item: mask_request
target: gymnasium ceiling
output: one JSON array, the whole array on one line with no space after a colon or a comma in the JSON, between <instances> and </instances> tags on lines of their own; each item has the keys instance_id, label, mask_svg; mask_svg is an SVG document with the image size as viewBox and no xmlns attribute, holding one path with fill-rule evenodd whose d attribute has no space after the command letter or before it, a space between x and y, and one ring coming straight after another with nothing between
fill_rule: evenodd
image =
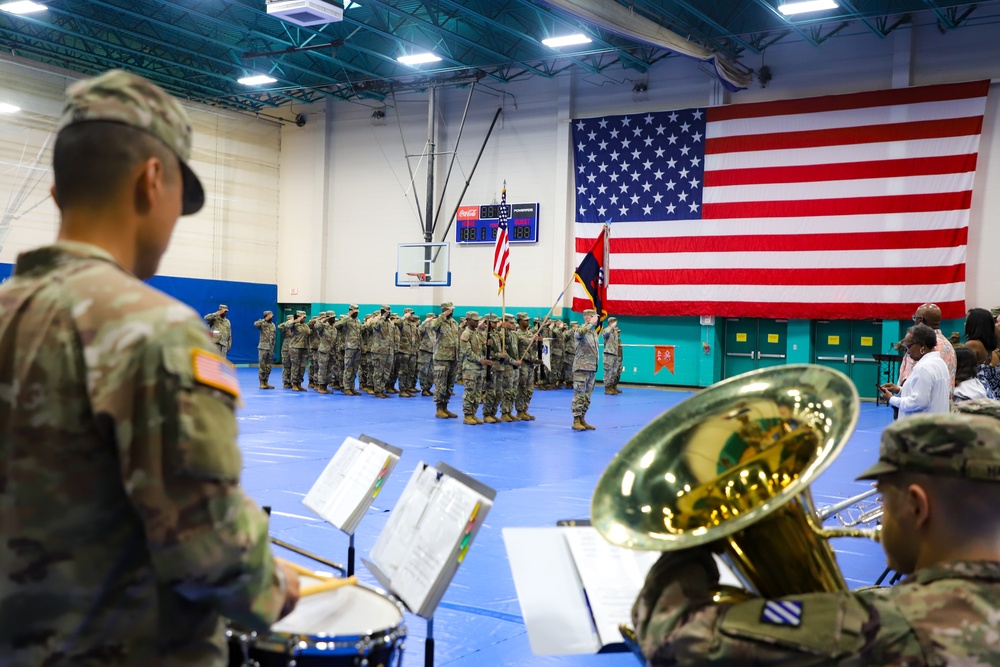
<instances>
[{"instance_id":1,"label":"gymnasium ceiling","mask_svg":"<svg viewBox=\"0 0 1000 667\"><path fill-rule=\"evenodd\" d=\"M267 14L266 0L35 0L46 4L47 11L26 15L0 14L0 49L21 58L89 74L119 66L143 74L180 96L218 106L255 113L297 102L308 103L328 98L379 101L395 91L435 85L462 85L474 80L503 83L529 77L553 77L572 69L588 75L639 76L652 64L676 54L624 38L535 0L361 0L344 11L342 21L305 29ZM817 46L834 37L861 32L879 40L906 24L936 25L944 33L1000 22L1000 0L973 3L950 0L839 0L841 8L787 18L777 11L778 0L596 0L619 5L748 69L740 60L783 41L802 41ZM543 38L578 32L590 36L592 43L555 50L541 44ZM440 62L412 67L395 61L399 55L430 50L443 57ZM249 73L269 73L278 82L249 89L235 80Z\"/></svg>"}]
</instances>

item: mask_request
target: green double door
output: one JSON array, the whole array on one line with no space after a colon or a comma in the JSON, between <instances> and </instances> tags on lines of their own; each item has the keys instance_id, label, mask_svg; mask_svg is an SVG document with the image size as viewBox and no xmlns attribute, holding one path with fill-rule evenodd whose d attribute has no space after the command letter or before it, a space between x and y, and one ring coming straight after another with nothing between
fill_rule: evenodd
<instances>
[{"instance_id":1,"label":"green double door","mask_svg":"<svg viewBox=\"0 0 1000 667\"><path fill-rule=\"evenodd\" d=\"M723 377L727 378L758 369L785 364L787 348L787 320L748 318L726 318L725 323L725 343L723 361Z\"/></svg>"},{"instance_id":2,"label":"green double door","mask_svg":"<svg viewBox=\"0 0 1000 667\"><path fill-rule=\"evenodd\" d=\"M878 382L878 364L872 355L881 350L882 321L878 320L866 321L814 321L813 326L813 340L814 362L843 372L851 378L862 398L875 398L877 393L875 386Z\"/></svg>"}]
</instances>

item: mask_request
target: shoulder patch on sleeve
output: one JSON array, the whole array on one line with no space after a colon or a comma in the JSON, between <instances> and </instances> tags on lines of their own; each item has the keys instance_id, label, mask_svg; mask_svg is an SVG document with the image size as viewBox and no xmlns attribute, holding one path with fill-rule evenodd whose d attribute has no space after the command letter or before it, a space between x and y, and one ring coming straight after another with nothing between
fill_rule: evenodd
<instances>
[{"instance_id":1,"label":"shoulder patch on sleeve","mask_svg":"<svg viewBox=\"0 0 1000 667\"><path fill-rule=\"evenodd\" d=\"M225 392L237 399L241 396L235 367L229 362L219 356L195 347L192 351L192 364L195 381L205 385Z\"/></svg>"},{"instance_id":2,"label":"shoulder patch on sleeve","mask_svg":"<svg viewBox=\"0 0 1000 667\"><path fill-rule=\"evenodd\" d=\"M771 600L764 603L760 619L761 622L766 624L800 626L803 608L803 601L789 601Z\"/></svg>"}]
</instances>

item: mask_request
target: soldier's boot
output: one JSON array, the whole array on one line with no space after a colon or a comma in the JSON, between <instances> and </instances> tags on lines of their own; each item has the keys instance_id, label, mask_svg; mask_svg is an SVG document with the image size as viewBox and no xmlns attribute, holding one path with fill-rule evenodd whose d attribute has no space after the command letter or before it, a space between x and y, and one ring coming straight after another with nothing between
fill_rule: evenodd
<instances>
[{"instance_id":1,"label":"soldier's boot","mask_svg":"<svg viewBox=\"0 0 1000 667\"><path fill-rule=\"evenodd\" d=\"M457 418L458 416L457 414L452 412L447 409L447 403L442 406L443 411L446 413L449 418Z\"/></svg>"},{"instance_id":2,"label":"soldier's boot","mask_svg":"<svg viewBox=\"0 0 1000 667\"><path fill-rule=\"evenodd\" d=\"M485 423L485 420L474 415L473 416L473 417L476 421L477 424L481 424Z\"/></svg>"},{"instance_id":3,"label":"soldier's boot","mask_svg":"<svg viewBox=\"0 0 1000 667\"><path fill-rule=\"evenodd\" d=\"M501 414L499 421L504 422L511 422L515 421L515 420L508 411Z\"/></svg>"},{"instance_id":4,"label":"soldier's boot","mask_svg":"<svg viewBox=\"0 0 1000 667\"><path fill-rule=\"evenodd\" d=\"M430 390L425 388L421 392L421 396L432 396L433 394Z\"/></svg>"},{"instance_id":5,"label":"soldier's boot","mask_svg":"<svg viewBox=\"0 0 1000 667\"><path fill-rule=\"evenodd\" d=\"M529 414L526 410L521 413L521 419L524 420L532 421L536 419L533 415Z\"/></svg>"},{"instance_id":6,"label":"soldier's boot","mask_svg":"<svg viewBox=\"0 0 1000 667\"><path fill-rule=\"evenodd\" d=\"M385 393L390 394L395 394L399 393L395 388L389 387L385 389Z\"/></svg>"},{"instance_id":7,"label":"soldier's boot","mask_svg":"<svg viewBox=\"0 0 1000 667\"><path fill-rule=\"evenodd\" d=\"M463 424L470 425L477 425L481 422L473 415L465 415L464 417Z\"/></svg>"},{"instance_id":8,"label":"soldier's boot","mask_svg":"<svg viewBox=\"0 0 1000 667\"><path fill-rule=\"evenodd\" d=\"M615 392L613 388L605 387L604 392L605 395L615 395Z\"/></svg>"},{"instance_id":9,"label":"soldier's boot","mask_svg":"<svg viewBox=\"0 0 1000 667\"><path fill-rule=\"evenodd\" d=\"M386 393L379 391L380 392L375 392L373 395L377 398L390 398L390 396L386 395Z\"/></svg>"},{"instance_id":10,"label":"soldier's boot","mask_svg":"<svg viewBox=\"0 0 1000 667\"><path fill-rule=\"evenodd\" d=\"M302 392L307 391L306 389L302 388L301 384L299 383L293 383L292 390L295 391Z\"/></svg>"},{"instance_id":11,"label":"soldier's boot","mask_svg":"<svg viewBox=\"0 0 1000 667\"><path fill-rule=\"evenodd\" d=\"M488 415L482 420L486 423L491 423L489 424L495 423L498 421L493 415Z\"/></svg>"},{"instance_id":12,"label":"soldier's boot","mask_svg":"<svg viewBox=\"0 0 1000 667\"><path fill-rule=\"evenodd\" d=\"M268 385L263 381L261 381L260 384L260 389L271 389L274 388Z\"/></svg>"},{"instance_id":13,"label":"soldier's boot","mask_svg":"<svg viewBox=\"0 0 1000 667\"><path fill-rule=\"evenodd\" d=\"M585 416L581 416L580 419L581 424L585 427L586 430L596 430L596 427L590 424L585 421Z\"/></svg>"},{"instance_id":14,"label":"soldier's boot","mask_svg":"<svg viewBox=\"0 0 1000 667\"><path fill-rule=\"evenodd\" d=\"M442 406L438 405L436 410L435 417L441 419L446 419L450 418L448 413Z\"/></svg>"},{"instance_id":15,"label":"soldier's boot","mask_svg":"<svg viewBox=\"0 0 1000 667\"><path fill-rule=\"evenodd\" d=\"M357 394L352 389L348 388L342 388L341 391L344 395L351 396Z\"/></svg>"},{"instance_id":16,"label":"soldier's boot","mask_svg":"<svg viewBox=\"0 0 1000 667\"><path fill-rule=\"evenodd\" d=\"M623 393L618 387L617 384L614 388L615 395Z\"/></svg>"},{"instance_id":17,"label":"soldier's boot","mask_svg":"<svg viewBox=\"0 0 1000 667\"><path fill-rule=\"evenodd\" d=\"M522 412L516 412L511 418L515 421L527 421L527 419Z\"/></svg>"},{"instance_id":18,"label":"soldier's boot","mask_svg":"<svg viewBox=\"0 0 1000 667\"><path fill-rule=\"evenodd\" d=\"M315 385L315 388L318 394L329 394L331 393L327 388L325 385Z\"/></svg>"},{"instance_id":19,"label":"soldier's boot","mask_svg":"<svg viewBox=\"0 0 1000 667\"><path fill-rule=\"evenodd\" d=\"M572 429L576 431L586 431L586 426L582 422L582 418L576 415L573 422Z\"/></svg>"},{"instance_id":20,"label":"soldier's boot","mask_svg":"<svg viewBox=\"0 0 1000 667\"><path fill-rule=\"evenodd\" d=\"M373 389L369 387L365 387L364 389L363 387L364 392L370 395L375 395L375 393Z\"/></svg>"},{"instance_id":21,"label":"soldier's boot","mask_svg":"<svg viewBox=\"0 0 1000 667\"><path fill-rule=\"evenodd\" d=\"M292 389L293 387L291 383L284 383L283 386L284 389Z\"/></svg>"}]
</instances>

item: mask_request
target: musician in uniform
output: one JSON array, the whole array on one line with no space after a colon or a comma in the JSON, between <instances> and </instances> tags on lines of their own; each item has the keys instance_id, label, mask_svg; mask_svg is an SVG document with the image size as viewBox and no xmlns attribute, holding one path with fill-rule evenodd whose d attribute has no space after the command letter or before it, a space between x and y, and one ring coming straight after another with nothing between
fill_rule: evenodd
<instances>
[{"instance_id":1,"label":"musician in uniform","mask_svg":"<svg viewBox=\"0 0 1000 667\"><path fill-rule=\"evenodd\" d=\"M61 212L57 243L19 255L13 277L0 288L0 491L0 663L6 667L93 665L220 667L228 662L222 616L261 631L295 606L297 576L271 556L266 516L240 488L241 461L234 408L241 396L235 371L208 337L201 319L191 308L142 282L155 274L179 216L197 212L205 202L202 187L189 165L192 132L186 111L164 91L137 75L118 70L70 85L53 152L53 198Z\"/></svg>"},{"instance_id":2,"label":"musician in uniform","mask_svg":"<svg viewBox=\"0 0 1000 667\"><path fill-rule=\"evenodd\" d=\"M1000 497L1000 422L993 417L955 413L916 415L892 424L882 434L879 460L859 477L876 480L883 502L881 539L889 567L908 576L897 586L852 592L796 595L774 600L755 599L729 604L713 602L710 590L718 584L719 572L708 548L700 547L665 553L651 570L631 615L645 657L649 665L813 665L914 667L955 665L1000 666L1000 642L996 641L1000 606Z\"/></svg>"}]
</instances>

